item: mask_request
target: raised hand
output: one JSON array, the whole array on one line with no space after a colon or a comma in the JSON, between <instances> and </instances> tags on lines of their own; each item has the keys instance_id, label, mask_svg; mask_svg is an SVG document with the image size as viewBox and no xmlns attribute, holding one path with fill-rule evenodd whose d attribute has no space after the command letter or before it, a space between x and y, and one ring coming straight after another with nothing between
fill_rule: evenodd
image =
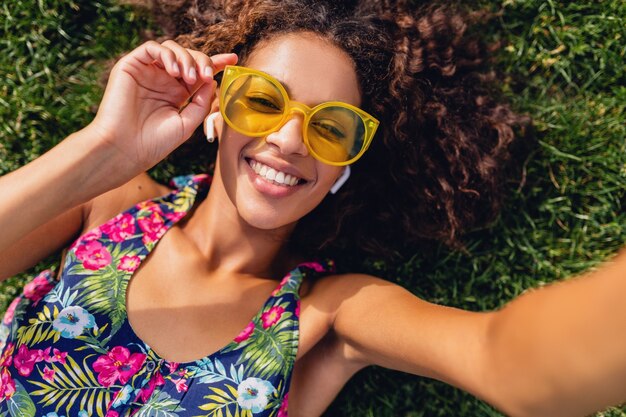
<instances>
[{"instance_id":1,"label":"raised hand","mask_svg":"<svg viewBox=\"0 0 626 417\"><path fill-rule=\"evenodd\" d=\"M118 164L129 178L153 166L187 139L206 116L215 92L214 74L222 70L227 65L236 63L238 57L234 54L221 54L210 57L200 52L184 48L173 41L167 41L162 44L153 41L149 41L136 48L118 61L111 72L104 96L94 121L89 126L90 130L96 133L96 139L116 150L115 154L119 157Z\"/></svg>"}]
</instances>

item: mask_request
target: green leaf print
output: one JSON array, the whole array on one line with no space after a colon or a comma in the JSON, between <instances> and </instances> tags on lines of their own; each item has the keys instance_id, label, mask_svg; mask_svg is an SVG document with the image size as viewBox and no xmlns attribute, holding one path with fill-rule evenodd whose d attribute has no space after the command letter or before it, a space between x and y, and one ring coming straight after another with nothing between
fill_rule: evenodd
<instances>
[{"instance_id":1,"label":"green leaf print","mask_svg":"<svg viewBox=\"0 0 626 417\"><path fill-rule=\"evenodd\" d=\"M111 323L111 335L115 334L122 325L126 315L125 300L128 281L127 277L120 271L117 271L110 265L102 270L93 272L83 278L78 286L80 293L76 303L81 306L93 314L94 313L107 314Z\"/></svg>"},{"instance_id":2,"label":"green leaf print","mask_svg":"<svg viewBox=\"0 0 626 417\"><path fill-rule=\"evenodd\" d=\"M287 280L283 285L279 291L274 297L279 297L285 294L293 293L296 294L301 281L304 279L304 276L300 269L295 269L289 273Z\"/></svg>"},{"instance_id":3,"label":"green leaf print","mask_svg":"<svg viewBox=\"0 0 626 417\"><path fill-rule=\"evenodd\" d=\"M29 319L28 324L17 329L17 347L23 344L26 344L30 346L47 340L53 338L55 342L59 340L60 334L53 329L52 323L60 311L58 309L55 305L52 312L46 304L38 314L36 318Z\"/></svg>"},{"instance_id":4,"label":"green leaf print","mask_svg":"<svg viewBox=\"0 0 626 417\"><path fill-rule=\"evenodd\" d=\"M46 296L44 300L49 303L60 303L63 308L73 305L75 299L77 295L77 291L71 291L65 287L65 282L61 280Z\"/></svg>"},{"instance_id":5,"label":"green leaf print","mask_svg":"<svg viewBox=\"0 0 626 417\"><path fill-rule=\"evenodd\" d=\"M15 385L16 391L13 396L7 399L8 405L9 414L13 417L35 417L36 409L34 403L22 385L18 381L14 381Z\"/></svg>"},{"instance_id":6,"label":"green leaf print","mask_svg":"<svg viewBox=\"0 0 626 417\"><path fill-rule=\"evenodd\" d=\"M271 375L283 374L285 377L289 373L295 361L296 350L298 339L298 330L291 327L295 325L292 312L286 311L282 314L279 322L266 329L264 329L258 318L254 320L256 324L255 330L248 339L238 344L233 344L227 347L224 351L243 349L237 364L243 364L246 368L246 374L253 375L260 378L265 378ZM270 307L279 306L286 309L289 302L275 304Z\"/></svg>"},{"instance_id":7,"label":"green leaf print","mask_svg":"<svg viewBox=\"0 0 626 417\"><path fill-rule=\"evenodd\" d=\"M58 414L60 408L66 405L65 414L70 415L71 408L80 397L80 409L85 409L89 415L94 415L94 406L99 416L104 417L103 411L111 400L111 391L100 384L91 370L86 364L87 359L94 355L85 356L82 367L68 355L65 364L50 363L55 375L49 383L43 376L42 370L38 369L42 382L29 379L29 382L41 388L31 393L32 396L42 397L37 401L45 406L55 404L55 410Z\"/></svg>"},{"instance_id":8,"label":"green leaf print","mask_svg":"<svg viewBox=\"0 0 626 417\"><path fill-rule=\"evenodd\" d=\"M183 187L179 192L173 200L172 204L164 203L172 207L173 211L179 212L183 211L186 212L190 210L193 205L197 191L192 187Z\"/></svg>"},{"instance_id":9,"label":"green leaf print","mask_svg":"<svg viewBox=\"0 0 626 417\"><path fill-rule=\"evenodd\" d=\"M210 358L205 358L196 362L197 366L192 366L188 368L192 374L192 378L197 379L199 383L210 384L224 380L228 380L238 385L244 378L244 366L235 367L235 364L230 364L229 373L219 359L215 358L213 363Z\"/></svg>"},{"instance_id":10,"label":"green leaf print","mask_svg":"<svg viewBox=\"0 0 626 417\"><path fill-rule=\"evenodd\" d=\"M163 392L159 392L152 395L149 399L133 417L179 417L179 415L176 411L183 412L187 410L179 406L179 402L171 397L168 393Z\"/></svg>"},{"instance_id":11,"label":"green leaf print","mask_svg":"<svg viewBox=\"0 0 626 417\"><path fill-rule=\"evenodd\" d=\"M212 401L210 402L199 406L200 410L209 411L208 414L193 416L196 417L253 417L251 410L241 410L237 401L238 393L236 388L227 384L226 386L228 392L215 387L210 387L210 390L214 393L203 397ZM229 408L232 404L236 407L234 414Z\"/></svg>"},{"instance_id":12,"label":"green leaf print","mask_svg":"<svg viewBox=\"0 0 626 417\"><path fill-rule=\"evenodd\" d=\"M14 317L10 326L10 339L14 339L20 327L15 324L22 322L28 308L31 304L30 300L24 297L19 297L19 300L14 312Z\"/></svg>"}]
</instances>

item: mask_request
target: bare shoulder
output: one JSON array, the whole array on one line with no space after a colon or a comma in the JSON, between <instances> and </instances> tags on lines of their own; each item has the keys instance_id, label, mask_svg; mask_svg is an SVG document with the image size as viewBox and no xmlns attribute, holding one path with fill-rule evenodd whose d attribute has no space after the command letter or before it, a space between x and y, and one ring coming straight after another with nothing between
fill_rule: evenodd
<instances>
[{"instance_id":1,"label":"bare shoulder","mask_svg":"<svg viewBox=\"0 0 626 417\"><path fill-rule=\"evenodd\" d=\"M353 273L347 273L345 274L339 274L327 275L316 280L310 284L309 289L310 292L317 291L317 292L340 291L348 291L348 292L372 286L394 286L398 287L398 285L389 281L372 275Z\"/></svg>"},{"instance_id":2,"label":"bare shoulder","mask_svg":"<svg viewBox=\"0 0 626 417\"><path fill-rule=\"evenodd\" d=\"M89 230L103 223L137 203L143 201L168 194L172 190L150 178L147 173L142 173L125 184L95 198L87 205L85 218L84 231Z\"/></svg>"},{"instance_id":3,"label":"bare shoulder","mask_svg":"<svg viewBox=\"0 0 626 417\"><path fill-rule=\"evenodd\" d=\"M328 312L332 315L332 322L336 321L338 313L349 308L355 303L360 305L377 300L381 294L388 293L403 293L410 294L407 290L396 284L381 278L365 274L359 274L350 273L346 274L328 275L308 284L304 291L306 295L311 301L314 304Z\"/></svg>"}]
</instances>

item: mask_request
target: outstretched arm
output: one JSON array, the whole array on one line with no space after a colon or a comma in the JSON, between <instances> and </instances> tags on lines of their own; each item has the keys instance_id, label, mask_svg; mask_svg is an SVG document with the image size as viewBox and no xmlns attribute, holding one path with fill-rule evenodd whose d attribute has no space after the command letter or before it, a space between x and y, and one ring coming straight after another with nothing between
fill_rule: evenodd
<instances>
[{"instance_id":1,"label":"outstretched arm","mask_svg":"<svg viewBox=\"0 0 626 417\"><path fill-rule=\"evenodd\" d=\"M622 297L626 290L626 254L622 254L595 272L526 293L496 312L474 313L431 304L419 299L399 286L369 276L351 276L337 281L333 290L339 302L333 326L338 335L347 345L344 356L349 363L375 364L411 373L440 379L474 394L513 416L581 416L624 401L626 397L626 307Z\"/></svg>"},{"instance_id":2,"label":"outstretched arm","mask_svg":"<svg viewBox=\"0 0 626 417\"><path fill-rule=\"evenodd\" d=\"M514 300L495 315L488 334L488 353L493 363L489 368L489 376L493 386L493 403L514 415L539 416L564 416L585 415L626 401L626 304L623 299L626 292L626 251L594 272L530 292Z\"/></svg>"}]
</instances>

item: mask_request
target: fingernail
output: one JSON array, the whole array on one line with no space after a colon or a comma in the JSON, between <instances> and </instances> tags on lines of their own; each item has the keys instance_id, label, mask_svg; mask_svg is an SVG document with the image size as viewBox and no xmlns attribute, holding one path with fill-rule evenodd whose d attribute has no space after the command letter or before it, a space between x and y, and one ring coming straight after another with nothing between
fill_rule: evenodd
<instances>
[{"instance_id":1,"label":"fingernail","mask_svg":"<svg viewBox=\"0 0 626 417\"><path fill-rule=\"evenodd\" d=\"M189 70L189 78L195 81L197 77L195 68L191 67Z\"/></svg>"},{"instance_id":2,"label":"fingernail","mask_svg":"<svg viewBox=\"0 0 626 417\"><path fill-rule=\"evenodd\" d=\"M213 69L209 66L208 66L204 68L204 73L205 77L213 77Z\"/></svg>"},{"instance_id":3,"label":"fingernail","mask_svg":"<svg viewBox=\"0 0 626 417\"><path fill-rule=\"evenodd\" d=\"M172 65L172 71L177 74L180 74L180 69L177 63L174 62Z\"/></svg>"}]
</instances>

